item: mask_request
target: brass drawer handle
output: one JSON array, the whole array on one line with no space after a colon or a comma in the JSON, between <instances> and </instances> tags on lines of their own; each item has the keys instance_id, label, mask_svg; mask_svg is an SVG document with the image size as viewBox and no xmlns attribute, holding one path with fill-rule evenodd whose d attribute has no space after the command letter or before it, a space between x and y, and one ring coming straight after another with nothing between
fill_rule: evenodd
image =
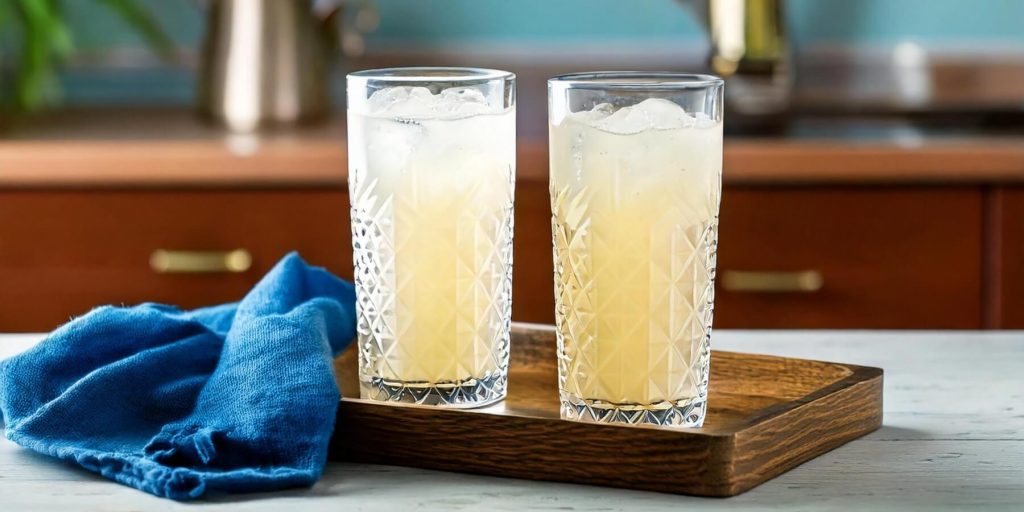
<instances>
[{"instance_id":1,"label":"brass drawer handle","mask_svg":"<svg viewBox=\"0 0 1024 512\"><path fill-rule=\"evenodd\" d=\"M757 271L741 271L732 270L722 272L722 288L727 291L736 292L767 293L812 293L821 290L824 284L821 272L814 270L787 272Z\"/></svg>"},{"instance_id":2,"label":"brass drawer handle","mask_svg":"<svg viewBox=\"0 0 1024 512\"><path fill-rule=\"evenodd\" d=\"M185 251L158 249L151 254L149 262L152 269L158 273L241 273L250 269L252 264L252 257L249 251L242 249L237 249L229 251Z\"/></svg>"}]
</instances>

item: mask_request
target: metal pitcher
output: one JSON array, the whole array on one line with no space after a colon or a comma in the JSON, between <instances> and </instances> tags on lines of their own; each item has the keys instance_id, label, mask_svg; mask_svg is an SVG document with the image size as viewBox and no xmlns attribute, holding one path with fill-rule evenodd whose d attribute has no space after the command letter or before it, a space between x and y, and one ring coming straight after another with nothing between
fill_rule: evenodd
<instances>
[{"instance_id":1,"label":"metal pitcher","mask_svg":"<svg viewBox=\"0 0 1024 512\"><path fill-rule=\"evenodd\" d=\"M330 58L335 37L341 38L342 49L348 49L342 31L355 31L353 27L336 27L335 23L341 18L342 0L312 2L308 0L210 0L207 4L207 26L203 46L198 95L200 113L237 131L250 131L266 126L295 124L324 118L329 112L329 90Z\"/></svg>"}]
</instances>

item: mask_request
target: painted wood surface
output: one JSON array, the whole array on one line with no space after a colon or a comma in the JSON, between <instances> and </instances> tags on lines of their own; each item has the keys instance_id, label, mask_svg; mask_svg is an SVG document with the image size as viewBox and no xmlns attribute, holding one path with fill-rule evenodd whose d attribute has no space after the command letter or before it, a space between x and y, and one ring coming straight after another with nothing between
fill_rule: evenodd
<instances>
[{"instance_id":1,"label":"painted wood surface","mask_svg":"<svg viewBox=\"0 0 1024 512\"><path fill-rule=\"evenodd\" d=\"M886 369L883 428L804 464L740 496L725 499L688 497L659 493L477 476L395 467L330 462L323 478L313 489L213 499L203 510L280 510L285 509L382 511L405 510L706 510L960 510L964 509L1019 510L1024 498L1024 331L990 332L844 331L717 331L713 337L715 348L850 363ZM191 506L158 499L0 441L0 499L4 510L85 511L182 510ZM17 352L35 342L36 336L0 336L0 357Z\"/></svg>"}]
</instances>

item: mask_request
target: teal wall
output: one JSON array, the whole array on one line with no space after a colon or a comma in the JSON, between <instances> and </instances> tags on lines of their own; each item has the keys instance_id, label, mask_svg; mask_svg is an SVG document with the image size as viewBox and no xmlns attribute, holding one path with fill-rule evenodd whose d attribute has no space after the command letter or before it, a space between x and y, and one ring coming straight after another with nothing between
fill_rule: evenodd
<instances>
[{"instance_id":1,"label":"teal wall","mask_svg":"<svg viewBox=\"0 0 1024 512\"><path fill-rule=\"evenodd\" d=\"M687 10L674 0L376 0L383 18L379 30L369 37L369 49L429 48L433 45L473 48L490 47L517 48L540 53L553 49L597 49L612 47L637 49L650 48L668 52L702 47L706 36ZM961 48L986 51L994 47L1024 52L1024 0L786 0L791 35L799 49L819 45L884 46L909 39L942 50ZM179 67L120 69L117 73L87 65L62 73L63 101L68 104L190 104L193 100L195 73ZM142 47L141 41L127 26L95 0L62 0L79 51L94 56L89 62L103 62L105 50ZM194 48L202 37L204 16L199 4L216 0L136 0L155 15L183 48ZM4 57L19 34L0 19L0 87L5 67L13 61Z\"/></svg>"},{"instance_id":2,"label":"teal wall","mask_svg":"<svg viewBox=\"0 0 1024 512\"><path fill-rule=\"evenodd\" d=\"M84 51L99 51L109 48L117 48L142 46L142 42L128 26L99 2L88 0L70 0L63 3L77 49ZM203 28L203 12L198 8L199 2L190 0L135 0L149 12L154 15L169 34L181 45L187 47L195 45L201 36Z\"/></svg>"},{"instance_id":3,"label":"teal wall","mask_svg":"<svg viewBox=\"0 0 1024 512\"><path fill-rule=\"evenodd\" d=\"M906 39L911 39L927 43L992 42L1019 44L1024 52L1024 0L790 0L792 32L799 40L811 43L827 42L850 43L873 42L886 43Z\"/></svg>"},{"instance_id":4,"label":"teal wall","mask_svg":"<svg viewBox=\"0 0 1024 512\"><path fill-rule=\"evenodd\" d=\"M376 41L425 43L443 40L482 42L500 42L524 39L549 41L632 40L690 40L704 36L686 10L672 0L378 0L383 20ZM1024 0L788 0L787 8L793 37L806 43L884 43L908 38L929 42L994 41L1014 41L1024 43Z\"/></svg>"},{"instance_id":5,"label":"teal wall","mask_svg":"<svg viewBox=\"0 0 1024 512\"><path fill-rule=\"evenodd\" d=\"M390 46L437 44L504 44L518 42L557 43L609 43L624 42L658 44L702 39L700 28L674 0L377 0L383 17L380 28L370 39L371 45ZM1019 44L1024 52L1024 0L789 0L787 5L793 38L801 43L882 44L908 39L937 44L984 43ZM80 49L89 50L139 45L138 39L118 20L89 0L65 1ZM193 46L200 37L202 16L194 0L139 0L154 12L184 46Z\"/></svg>"},{"instance_id":6,"label":"teal wall","mask_svg":"<svg viewBox=\"0 0 1024 512\"><path fill-rule=\"evenodd\" d=\"M467 42L496 43L522 41L586 42L593 41L696 39L703 37L701 30L687 10L672 0L386 0L378 0L381 16L380 30L371 40L384 43Z\"/></svg>"}]
</instances>

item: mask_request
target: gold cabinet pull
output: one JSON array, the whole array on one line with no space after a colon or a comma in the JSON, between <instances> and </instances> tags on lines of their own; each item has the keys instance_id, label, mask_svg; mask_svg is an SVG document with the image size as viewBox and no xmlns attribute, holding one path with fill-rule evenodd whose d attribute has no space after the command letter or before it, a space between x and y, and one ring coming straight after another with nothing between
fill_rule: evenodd
<instances>
[{"instance_id":1,"label":"gold cabinet pull","mask_svg":"<svg viewBox=\"0 0 1024 512\"><path fill-rule=\"evenodd\" d=\"M814 270L809 270L790 272L760 271L747 271L729 270L722 273L721 285L724 290L732 292L767 293L812 293L821 290L824 284L821 272Z\"/></svg>"},{"instance_id":2,"label":"gold cabinet pull","mask_svg":"<svg viewBox=\"0 0 1024 512\"><path fill-rule=\"evenodd\" d=\"M186 251L157 249L151 254L149 262L152 269L158 273L241 273L250 269L252 264L252 257L249 251L242 249L237 249L229 251Z\"/></svg>"}]
</instances>

